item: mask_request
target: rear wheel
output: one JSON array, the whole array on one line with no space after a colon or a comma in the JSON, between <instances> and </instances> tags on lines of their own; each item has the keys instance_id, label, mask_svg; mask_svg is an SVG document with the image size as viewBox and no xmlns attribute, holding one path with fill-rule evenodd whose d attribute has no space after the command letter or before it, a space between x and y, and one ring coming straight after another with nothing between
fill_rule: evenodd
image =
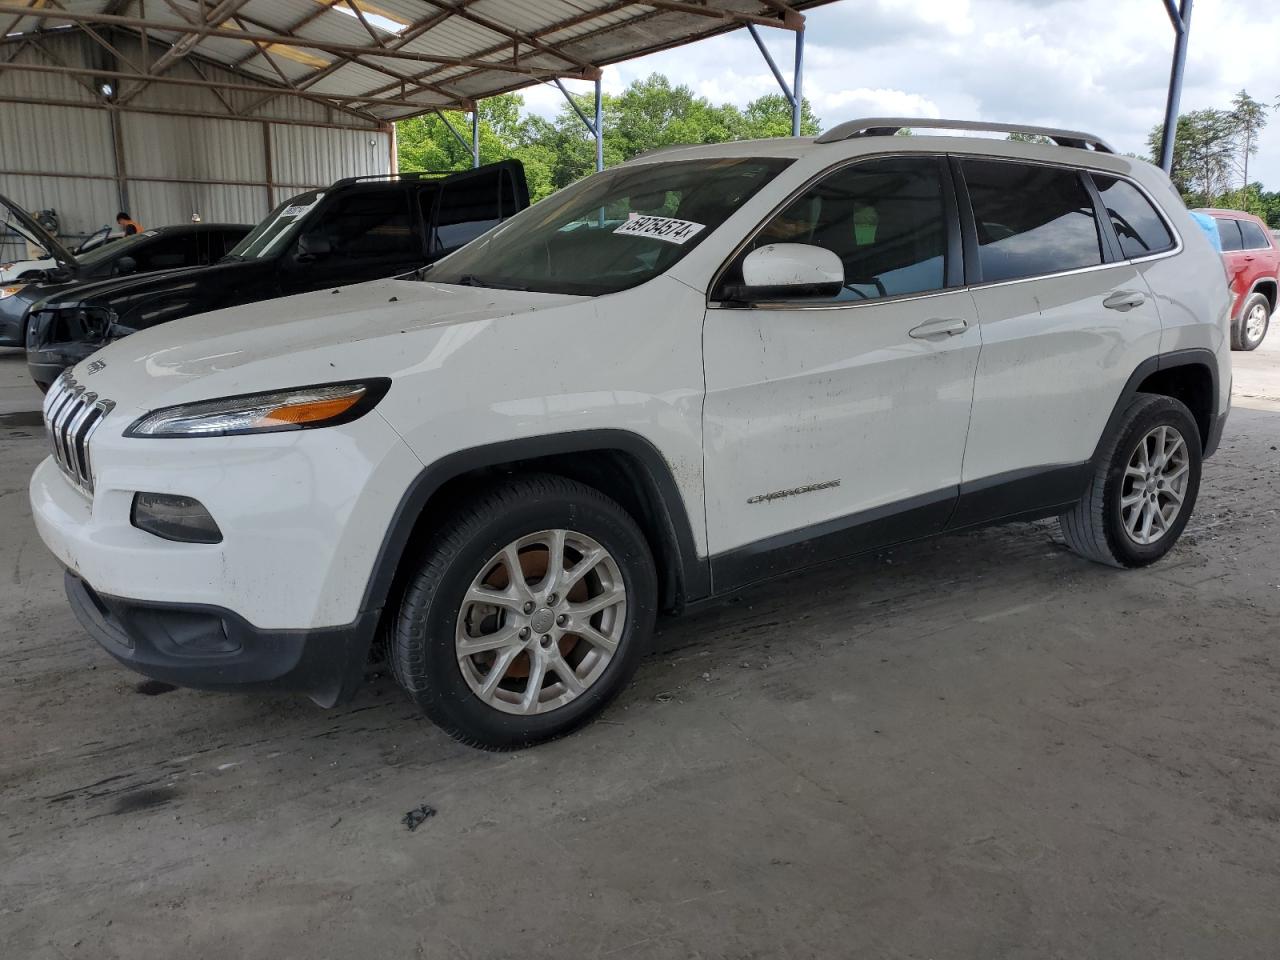
<instances>
[{"instance_id":1,"label":"rear wheel","mask_svg":"<svg viewBox=\"0 0 1280 960\"><path fill-rule=\"evenodd\" d=\"M1163 557L1177 541L1193 510L1200 482L1201 452L1199 430L1189 410L1178 400L1163 396L1139 394L1123 413L1120 427L1101 452L1088 492L1073 508L1059 518L1064 540L1073 551L1095 562L1121 567L1143 567Z\"/></svg>"},{"instance_id":2,"label":"rear wheel","mask_svg":"<svg viewBox=\"0 0 1280 960\"><path fill-rule=\"evenodd\" d=\"M425 713L451 736L472 745L495 749L520 747L563 735L591 719L626 684L648 645L657 601L657 579L648 545L633 519L617 504L594 489L558 476L536 476L505 481L461 505L420 559L407 586L388 648L393 673Z\"/></svg>"},{"instance_id":3,"label":"rear wheel","mask_svg":"<svg viewBox=\"0 0 1280 960\"><path fill-rule=\"evenodd\" d=\"M1256 349L1263 341L1267 332L1272 311L1270 302L1264 294L1254 293L1246 301L1242 310L1240 321L1232 331L1232 345L1235 350L1250 351Z\"/></svg>"}]
</instances>

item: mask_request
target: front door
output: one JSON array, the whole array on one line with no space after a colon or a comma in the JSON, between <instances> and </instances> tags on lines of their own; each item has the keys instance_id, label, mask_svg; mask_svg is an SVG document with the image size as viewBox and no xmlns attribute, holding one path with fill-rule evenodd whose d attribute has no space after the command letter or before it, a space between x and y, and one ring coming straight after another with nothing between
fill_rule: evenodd
<instances>
[{"instance_id":1,"label":"front door","mask_svg":"<svg viewBox=\"0 0 1280 960\"><path fill-rule=\"evenodd\" d=\"M425 258L421 224L410 204L410 193L402 183L355 189L343 194L307 221L281 271L281 286L285 294L363 282L402 274L423 265Z\"/></svg>"},{"instance_id":2,"label":"front door","mask_svg":"<svg viewBox=\"0 0 1280 960\"><path fill-rule=\"evenodd\" d=\"M741 259L753 248L772 242L809 243L836 252L844 265L845 287L832 301L752 303L740 308L713 303L706 316L704 335L707 528L717 592L776 572L935 532L945 524L957 496L980 342L975 306L961 284L958 232L949 175L940 157L914 156L860 161L828 174L769 221L725 272L723 285L741 283Z\"/></svg>"}]
</instances>

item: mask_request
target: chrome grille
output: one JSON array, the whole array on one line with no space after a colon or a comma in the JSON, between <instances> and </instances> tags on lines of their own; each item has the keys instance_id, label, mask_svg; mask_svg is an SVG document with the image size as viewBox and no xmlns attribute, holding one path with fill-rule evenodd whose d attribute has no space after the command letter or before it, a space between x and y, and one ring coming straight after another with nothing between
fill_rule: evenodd
<instances>
[{"instance_id":1,"label":"chrome grille","mask_svg":"<svg viewBox=\"0 0 1280 960\"><path fill-rule=\"evenodd\" d=\"M88 495L93 493L94 484L89 445L90 438L115 403L104 399L77 382L67 373L58 378L50 389L43 406L43 416L54 459L72 483Z\"/></svg>"}]
</instances>

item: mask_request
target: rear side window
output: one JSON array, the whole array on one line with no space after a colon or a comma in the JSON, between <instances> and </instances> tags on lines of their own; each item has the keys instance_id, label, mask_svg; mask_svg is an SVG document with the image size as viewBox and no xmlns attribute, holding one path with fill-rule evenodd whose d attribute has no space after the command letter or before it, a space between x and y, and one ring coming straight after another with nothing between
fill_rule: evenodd
<instances>
[{"instance_id":1,"label":"rear side window","mask_svg":"<svg viewBox=\"0 0 1280 960\"><path fill-rule=\"evenodd\" d=\"M515 203L509 176L504 169L495 176L475 176L442 186L436 203L436 192L423 192L422 199L424 220L430 221L434 205L436 220L430 236L430 250L434 254L452 251L464 245L495 226L514 211Z\"/></svg>"},{"instance_id":2,"label":"rear side window","mask_svg":"<svg viewBox=\"0 0 1280 960\"><path fill-rule=\"evenodd\" d=\"M1092 199L1077 171L1052 167L1001 161L963 160L962 164L976 226L982 281L991 282L1048 274L1102 264L1101 238Z\"/></svg>"},{"instance_id":3,"label":"rear side window","mask_svg":"<svg viewBox=\"0 0 1280 960\"><path fill-rule=\"evenodd\" d=\"M1242 249L1243 242L1239 224L1237 220L1224 218L1215 218L1224 252L1238 251Z\"/></svg>"},{"instance_id":4,"label":"rear side window","mask_svg":"<svg viewBox=\"0 0 1280 960\"><path fill-rule=\"evenodd\" d=\"M1165 251L1173 247L1174 241L1170 230L1151 204L1136 186L1124 180L1093 174L1093 178L1118 239L1125 259L1133 259Z\"/></svg>"},{"instance_id":5,"label":"rear side window","mask_svg":"<svg viewBox=\"0 0 1280 960\"><path fill-rule=\"evenodd\" d=\"M1253 221L1238 221L1242 236L1244 249L1262 249L1269 248L1270 244L1261 227Z\"/></svg>"}]
</instances>

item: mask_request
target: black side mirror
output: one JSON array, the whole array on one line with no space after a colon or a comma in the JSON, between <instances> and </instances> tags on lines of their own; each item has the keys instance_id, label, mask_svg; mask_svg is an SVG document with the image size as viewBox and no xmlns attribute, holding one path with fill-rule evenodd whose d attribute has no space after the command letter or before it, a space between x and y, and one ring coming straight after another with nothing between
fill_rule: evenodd
<instances>
[{"instance_id":1,"label":"black side mirror","mask_svg":"<svg viewBox=\"0 0 1280 960\"><path fill-rule=\"evenodd\" d=\"M332 253L332 246L328 238L324 235L312 233L313 234L303 234L299 239L296 260L300 262L311 262L329 257Z\"/></svg>"},{"instance_id":2,"label":"black side mirror","mask_svg":"<svg viewBox=\"0 0 1280 960\"><path fill-rule=\"evenodd\" d=\"M127 275L137 271L137 262L132 256L125 256L117 260L115 266L115 272L119 275Z\"/></svg>"}]
</instances>

